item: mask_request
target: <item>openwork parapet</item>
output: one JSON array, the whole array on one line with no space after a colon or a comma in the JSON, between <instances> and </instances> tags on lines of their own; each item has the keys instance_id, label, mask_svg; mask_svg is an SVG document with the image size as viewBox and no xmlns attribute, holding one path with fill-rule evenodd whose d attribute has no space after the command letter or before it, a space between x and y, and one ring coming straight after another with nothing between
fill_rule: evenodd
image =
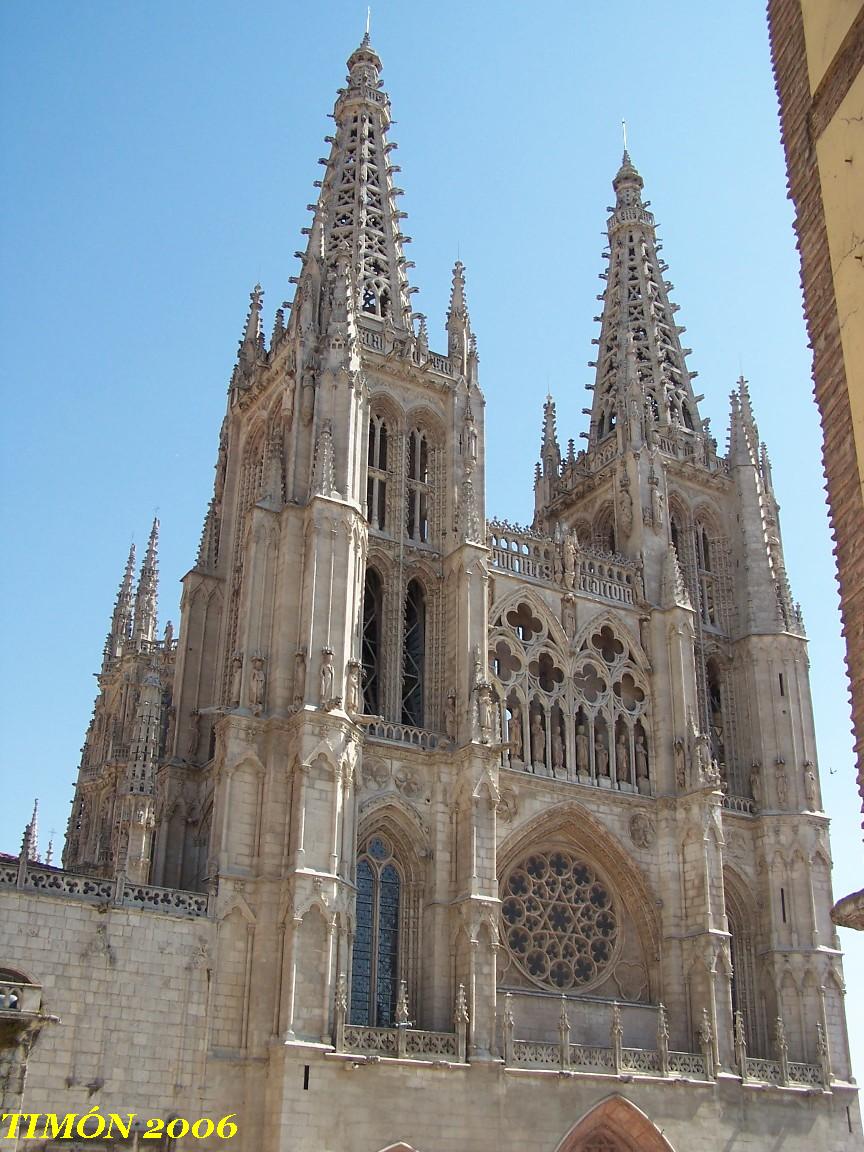
<instances>
[{"instance_id":1,"label":"openwork parapet","mask_svg":"<svg viewBox=\"0 0 864 1152\"><path fill-rule=\"evenodd\" d=\"M148 885L130 883L122 874L115 880L88 876L25 863L25 866L4 864L0 868L0 885L76 899L92 903L144 909L189 917L206 917L209 913L209 898L207 894Z\"/></svg>"}]
</instances>

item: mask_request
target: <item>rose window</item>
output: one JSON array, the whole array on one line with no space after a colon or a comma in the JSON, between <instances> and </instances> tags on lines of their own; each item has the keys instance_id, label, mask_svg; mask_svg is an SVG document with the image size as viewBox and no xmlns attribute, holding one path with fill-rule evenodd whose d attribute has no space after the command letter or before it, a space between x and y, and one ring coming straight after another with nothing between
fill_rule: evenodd
<instances>
[{"instance_id":1,"label":"rose window","mask_svg":"<svg viewBox=\"0 0 864 1152\"><path fill-rule=\"evenodd\" d=\"M608 887L591 866L565 850L558 849L545 853L534 853L512 870L505 881L502 894L503 934L516 965L535 983L562 991L593 983L610 964L618 937L617 910Z\"/></svg>"}]
</instances>

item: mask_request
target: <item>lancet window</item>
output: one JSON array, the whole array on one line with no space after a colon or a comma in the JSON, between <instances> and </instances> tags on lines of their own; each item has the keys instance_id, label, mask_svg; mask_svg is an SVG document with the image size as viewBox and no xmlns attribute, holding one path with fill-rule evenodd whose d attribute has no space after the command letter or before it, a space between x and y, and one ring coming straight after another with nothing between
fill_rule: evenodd
<instances>
[{"instance_id":1,"label":"lancet window","mask_svg":"<svg viewBox=\"0 0 864 1152\"><path fill-rule=\"evenodd\" d=\"M382 679L381 671L382 655L381 637L382 633L383 599L382 583L379 575L375 569L369 567L367 571L364 592L361 648L363 708L367 714L376 715L380 713L382 695L381 691Z\"/></svg>"},{"instance_id":2,"label":"lancet window","mask_svg":"<svg viewBox=\"0 0 864 1152\"><path fill-rule=\"evenodd\" d=\"M372 835L363 847L357 861L356 931L353 948L350 1020L352 1024L385 1027L394 1024L399 982L400 948L400 909L404 897L402 875L389 841L384 835Z\"/></svg>"},{"instance_id":3,"label":"lancet window","mask_svg":"<svg viewBox=\"0 0 864 1152\"><path fill-rule=\"evenodd\" d=\"M503 766L604 788L647 794L652 793L647 684L629 638L607 622L586 635L575 656L557 642L543 613L525 602L503 611L492 632L489 662L496 684L501 711L501 730L506 733Z\"/></svg>"},{"instance_id":4,"label":"lancet window","mask_svg":"<svg viewBox=\"0 0 864 1152\"><path fill-rule=\"evenodd\" d=\"M409 433L407 451L407 505L406 530L408 538L418 543L427 543L429 538L429 502L430 496L429 473L429 446L426 432L416 428Z\"/></svg>"},{"instance_id":5,"label":"lancet window","mask_svg":"<svg viewBox=\"0 0 864 1152\"><path fill-rule=\"evenodd\" d=\"M703 623L713 626L718 624L717 607L714 548L705 525L697 521L695 528L696 559L699 588L700 611Z\"/></svg>"},{"instance_id":6,"label":"lancet window","mask_svg":"<svg viewBox=\"0 0 864 1152\"><path fill-rule=\"evenodd\" d=\"M402 677L401 714L402 723L422 728L424 719L425 655L426 607L425 591L419 581L411 579L407 588L405 603Z\"/></svg>"},{"instance_id":7,"label":"lancet window","mask_svg":"<svg viewBox=\"0 0 864 1152\"><path fill-rule=\"evenodd\" d=\"M386 526L388 452L389 433L387 424L384 417L374 414L370 415L368 441L367 500L367 515L370 527L383 532Z\"/></svg>"}]
</instances>

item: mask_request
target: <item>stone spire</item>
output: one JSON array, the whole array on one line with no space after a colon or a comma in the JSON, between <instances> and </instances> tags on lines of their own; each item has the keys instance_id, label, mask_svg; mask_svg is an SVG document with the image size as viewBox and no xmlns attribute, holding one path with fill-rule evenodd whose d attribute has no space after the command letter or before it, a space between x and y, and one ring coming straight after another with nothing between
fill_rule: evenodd
<instances>
[{"instance_id":1,"label":"stone spire","mask_svg":"<svg viewBox=\"0 0 864 1152\"><path fill-rule=\"evenodd\" d=\"M541 457L543 475L557 478L560 473L561 459L561 452L557 434L557 427L556 406L551 394L547 394L544 406Z\"/></svg>"},{"instance_id":2,"label":"stone spire","mask_svg":"<svg viewBox=\"0 0 864 1152\"><path fill-rule=\"evenodd\" d=\"M134 640L152 642L156 636L158 577L158 544L159 522L158 518L154 518L135 596L133 634Z\"/></svg>"},{"instance_id":3,"label":"stone spire","mask_svg":"<svg viewBox=\"0 0 864 1152\"><path fill-rule=\"evenodd\" d=\"M634 437L633 414L658 427L673 425L698 434L703 431L689 373L684 359L690 350L681 347L679 336L684 330L673 322L677 306L669 302L668 292L673 286L663 278L667 267L660 259L654 218L642 198L643 180L626 150L613 184L617 199L607 223L608 238L606 288L600 297L604 303L597 361L591 364L596 368L589 440L592 445L608 436L618 425L624 413L632 414L627 428Z\"/></svg>"},{"instance_id":4,"label":"stone spire","mask_svg":"<svg viewBox=\"0 0 864 1152\"><path fill-rule=\"evenodd\" d=\"M265 354L265 346L262 317L263 289L257 282L250 294L250 303L243 334L238 347L238 357L229 388L242 387L247 384L250 375L255 366Z\"/></svg>"},{"instance_id":5,"label":"stone spire","mask_svg":"<svg viewBox=\"0 0 864 1152\"><path fill-rule=\"evenodd\" d=\"M477 360L467 303L465 287L465 269L461 261L457 260L454 266L449 307L447 317L448 354L456 374L471 378L475 375L472 361Z\"/></svg>"},{"instance_id":6,"label":"stone spire","mask_svg":"<svg viewBox=\"0 0 864 1152\"><path fill-rule=\"evenodd\" d=\"M133 599L133 587L136 553L135 544L131 543L130 549L123 577L121 581L112 615L111 627L105 643L103 666L103 673L111 659L116 659L122 652L123 642L131 636L134 606Z\"/></svg>"},{"instance_id":7,"label":"stone spire","mask_svg":"<svg viewBox=\"0 0 864 1152\"><path fill-rule=\"evenodd\" d=\"M388 159L397 145L388 142L386 134L391 122L390 103L380 79L381 62L367 34L347 62L347 86L339 90L334 110L335 135L326 138L331 147L329 157L319 160L325 169L311 229L305 230L309 237L306 254L302 256L305 271L314 276L322 260L326 268L334 263L339 251L347 247L350 262L355 271L358 309L362 315L386 318L398 329L412 334L410 294L406 271L410 264L403 255L403 246L410 238L403 235L399 225L405 214L396 207L402 190L395 186L392 178L400 169Z\"/></svg>"},{"instance_id":8,"label":"stone spire","mask_svg":"<svg viewBox=\"0 0 864 1152\"><path fill-rule=\"evenodd\" d=\"M34 800L34 806L30 822L27 826L25 833L24 842L26 846L27 859L32 862L37 862L39 858L38 843L38 798Z\"/></svg>"},{"instance_id":9,"label":"stone spire","mask_svg":"<svg viewBox=\"0 0 864 1152\"><path fill-rule=\"evenodd\" d=\"M742 566L747 588L745 602L739 607L745 627L761 630L779 630L803 634L803 625L800 610L793 600L786 569L779 524L779 508L774 494L770 463L766 447L760 440L749 392L748 383L742 375L730 397L731 408L728 458L740 508L739 521L741 525L743 549Z\"/></svg>"}]
</instances>

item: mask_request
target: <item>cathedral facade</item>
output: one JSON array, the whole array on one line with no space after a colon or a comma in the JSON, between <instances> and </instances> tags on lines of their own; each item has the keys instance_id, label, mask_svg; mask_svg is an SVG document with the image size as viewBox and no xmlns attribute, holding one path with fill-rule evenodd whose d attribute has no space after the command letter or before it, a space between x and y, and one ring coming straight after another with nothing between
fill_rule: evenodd
<instances>
[{"instance_id":1,"label":"cathedral facade","mask_svg":"<svg viewBox=\"0 0 864 1152\"><path fill-rule=\"evenodd\" d=\"M214 488L194 566L184 579L179 633L156 631L158 524L154 524L139 577L131 553L114 608L60 869L36 862L31 826L18 858L0 858L0 900L9 926L0 947L3 1113L135 1113L136 1120L235 1116L234 1148L272 1152L454 1152L465 1149L612 1152L699 1149L852 1149L862 1134L847 1045L840 952L831 918L830 848L821 803L803 621L787 581L771 468L743 378L733 389L727 454L700 415L641 177L626 152L615 176L592 407L584 449L559 443L553 399L546 401L531 526L485 519L484 406L462 264L455 264L443 352L431 350L425 318L413 312L380 61L367 37L350 57L291 310L279 309L266 341L261 288L253 291L219 439Z\"/></svg>"}]
</instances>

